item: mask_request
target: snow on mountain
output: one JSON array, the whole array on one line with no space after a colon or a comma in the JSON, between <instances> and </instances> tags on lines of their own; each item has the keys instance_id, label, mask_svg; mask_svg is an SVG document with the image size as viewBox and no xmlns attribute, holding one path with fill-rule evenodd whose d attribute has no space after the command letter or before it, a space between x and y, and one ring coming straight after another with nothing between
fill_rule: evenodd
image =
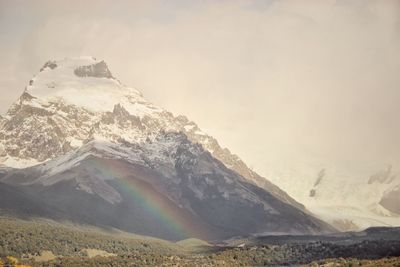
<instances>
[{"instance_id":1,"label":"snow on mountain","mask_svg":"<svg viewBox=\"0 0 400 267\"><path fill-rule=\"evenodd\" d=\"M274 165L267 174L268 179L280 187L296 200L305 205L307 209L320 218L330 223L338 229L347 230L358 230L373 226L400 226L400 204L396 189L400 187L400 170L396 169L390 165L383 167L376 164L369 164L365 163L359 164L334 164L313 160L302 162L285 164L280 168L278 164ZM280 171L271 171L273 169Z\"/></svg>"},{"instance_id":2,"label":"snow on mountain","mask_svg":"<svg viewBox=\"0 0 400 267\"><path fill-rule=\"evenodd\" d=\"M161 132L183 132L193 143L198 143L214 157L230 168L257 185L266 189L282 201L303 210L303 206L294 200L276 186L254 172L238 157L225 148L221 148L216 140L199 129L197 125L183 116L175 116L171 113L154 105L145 99L138 90L124 85L113 76L106 63L91 57L79 57L77 58L67 58L57 61L48 61L36 76L31 80L18 101L13 104L1 122L0 133L0 165L15 168L24 168L46 162L77 150L89 142L101 140L106 140L113 145L106 146L110 148L121 145L138 146L146 142L149 148L149 143L153 142ZM148 162L164 157L165 151L156 149L153 153L148 155ZM132 160L137 155L129 154Z\"/></svg>"}]
</instances>

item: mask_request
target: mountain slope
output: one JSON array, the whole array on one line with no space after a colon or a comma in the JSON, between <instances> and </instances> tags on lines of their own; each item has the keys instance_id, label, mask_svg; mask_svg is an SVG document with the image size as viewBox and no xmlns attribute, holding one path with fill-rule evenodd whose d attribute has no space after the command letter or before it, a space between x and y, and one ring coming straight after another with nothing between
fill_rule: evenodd
<instances>
[{"instance_id":1,"label":"mountain slope","mask_svg":"<svg viewBox=\"0 0 400 267\"><path fill-rule=\"evenodd\" d=\"M138 159L132 159L131 154L126 157L111 144L92 142L85 145L78 151L60 159L55 167L52 161L26 169L10 171L0 181L23 192L25 199L28 195L29 205L35 204L40 207L46 206L48 210L47 216L56 219L66 219L87 224L112 227L141 234L176 240L194 236L210 240L217 240L239 235L267 232L316 233L325 227L324 223L312 218L302 211L279 200L266 191L248 182L238 174L228 169L200 147L190 142L181 134L168 133L163 139L175 140L173 146L174 152L168 160L161 162L154 162L152 168ZM149 151L136 151L132 149L129 153L141 156ZM2 197L13 203L13 197L3 193ZM17 206L8 209L18 210ZM140 148L146 150L144 146Z\"/></svg>"},{"instance_id":2,"label":"mountain slope","mask_svg":"<svg viewBox=\"0 0 400 267\"><path fill-rule=\"evenodd\" d=\"M266 232L312 233L332 230L328 225L314 218L298 203L277 187L252 171L236 156L219 146L216 140L202 132L195 123L182 116L177 117L145 100L137 90L123 85L115 79L105 63L89 57L82 57L47 62L38 75L33 78L18 101L14 103L3 119L0 130L0 155L3 165L12 169L3 170L1 182L14 190L28 197L27 201L45 209L48 216L119 228L137 233L172 239L194 236L205 238L224 238L236 235ZM5 193L2 197L19 200ZM8 207L11 210L17 210L18 206Z\"/></svg>"}]
</instances>

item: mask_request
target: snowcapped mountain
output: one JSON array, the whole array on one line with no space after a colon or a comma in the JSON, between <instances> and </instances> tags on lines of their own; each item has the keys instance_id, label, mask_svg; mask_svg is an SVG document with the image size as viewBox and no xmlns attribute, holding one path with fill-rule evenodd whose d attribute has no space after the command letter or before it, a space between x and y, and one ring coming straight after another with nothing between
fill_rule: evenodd
<instances>
[{"instance_id":1,"label":"snowcapped mountain","mask_svg":"<svg viewBox=\"0 0 400 267\"><path fill-rule=\"evenodd\" d=\"M227 166L261 187L265 187L281 200L300 208L304 208L284 192L254 172L238 157L225 148L221 148L216 140L199 129L197 125L183 116L175 116L171 113L156 106L144 99L141 93L136 89L123 85L116 79L112 75L106 64L91 57L79 57L47 62L43 67L38 75L33 78L18 101L14 103L3 119L0 131L0 164L16 168L31 166L51 159L78 148L85 142L92 139L118 142L139 143L153 138L161 131L183 132L192 142L200 144L216 158L221 161Z\"/></svg>"},{"instance_id":2,"label":"snowcapped mountain","mask_svg":"<svg viewBox=\"0 0 400 267\"><path fill-rule=\"evenodd\" d=\"M337 228L343 230L360 230L372 226L400 226L400 171L391 165L381 167L376 164L361 163L357 164L334 164L308 159L307 163L303 162L287 165L278 171L272 171L267 174L268 179L279 186L295 199L305 205L308 210ZM280 168L275 164L276 169Z\"/></svg>"},{"instance_id":3,"label":"snowcapped mountain","mask_svg":"<svg viewBox=\"0 0 400 267\"><path fill-rule=\"evenodd\" d=\"M183 116L177 116L146 101L138 90L125 86L113 76L106 63L91 57L81 57L47 62L36 77L32 79L17 102L13 104L7 113L0 121L0 162L3 167L0 173L0 208L24 215L44 216L118 228L138 233L172 239L194 236L210 239L215 239L263 232L308 233L331 231L330 227L307 212L302 205L295 201L279 188L249 169L241 159L226 149L221 148L214 138L201 131L197 125Z\"/></svg>"}]
</instances>

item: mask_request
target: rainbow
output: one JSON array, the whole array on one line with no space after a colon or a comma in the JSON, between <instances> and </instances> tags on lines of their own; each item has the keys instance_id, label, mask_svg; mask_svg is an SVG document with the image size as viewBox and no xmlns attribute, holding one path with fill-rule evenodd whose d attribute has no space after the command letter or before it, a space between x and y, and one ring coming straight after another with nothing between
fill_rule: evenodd
<instances>
[{"instance_id":1,"label":"rainbow","mask_svg":"<svg viewBox=\"0 0 400 267\"><path fill-rule=\"evenodd\" d=\"M181 240L193 237L202 238L210 238L204 226L200 226L198 220L194 220L192 215L190 215L184 210L179 207L161 193L157 191L152 184L139 174L132 173L132 166L122 162L115 160L89 159L90 165L98 171L106 179L112 179L118 189L131 198L130 200L139 206L141 210L159 225L161 225L176 236Z\"/></svg>"}]
</instances>

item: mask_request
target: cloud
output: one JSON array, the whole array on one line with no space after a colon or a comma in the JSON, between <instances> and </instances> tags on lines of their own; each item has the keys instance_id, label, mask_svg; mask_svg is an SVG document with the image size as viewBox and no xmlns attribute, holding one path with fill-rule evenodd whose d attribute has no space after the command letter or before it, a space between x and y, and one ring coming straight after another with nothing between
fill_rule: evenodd
<instances>
[{"instance_id":1,"label":"cloud","mask_svg":"<svg viewBox=\"0 0 400 267\"><path fill-rule=\"evenodd\" d=\"M125 83L137 87L151 100L177 114L186 114L261 172L270 160L292 157L297 158L312 156L333 160L369 160L380 162L399 160L400 132L397 115L400 111L399 71L400 63L400 1L386 1L286 1L128 1L113 5L108 1L87 1L80 3L44 1L40 4L28 2L2 2L9 15L1 14L0 30L8 36L0 45L2 58L0 69L3 78L0 82L2 112L19 93L33 74L49 59L80 55L91 55L105 59L116 76ZM29 14L21 14L16 5L23 5Z\"/></svg>"}]
</instances>

